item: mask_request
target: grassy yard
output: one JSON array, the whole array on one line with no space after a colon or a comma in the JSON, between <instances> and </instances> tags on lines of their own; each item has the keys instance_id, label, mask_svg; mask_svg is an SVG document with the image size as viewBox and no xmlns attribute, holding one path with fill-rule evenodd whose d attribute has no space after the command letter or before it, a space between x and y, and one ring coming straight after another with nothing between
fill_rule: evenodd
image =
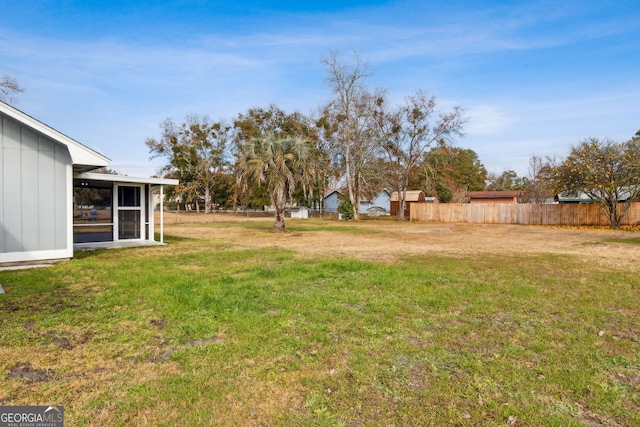
<instances>
[{"instance_id":1,"label":"grassy yard","mask_svg":"<svg viewBox=\"0 0 640 427\"><path fill-rule=\"evenodd\" d=\"M83 252L70 262L44 269L0 272L0 282L8 294L0 296L0 405L64 405L67 425L124 426L262 425L331 426L391 425L476 426L640 426L640 274L624 266L594 263L590 258L551 252L537 253L444 255L437 253L399 255L396 262L375 262L337 254L328 247L325 256L302 256L298 251L277 245L280 237L268 233L269 223L233 224L219 222L210 227L230 229L225 238L191 238L169 235L167 247ZM359 235L371 240L396 224L384 222L379 228L316 222L288 225L294 234L331 233L348 239ZM242 232L263 240L273 239L272 246L236 246L236 234ZM640 250L636 234L630 233L626 242L618 244Z\"/></svg>"}]
</instances>

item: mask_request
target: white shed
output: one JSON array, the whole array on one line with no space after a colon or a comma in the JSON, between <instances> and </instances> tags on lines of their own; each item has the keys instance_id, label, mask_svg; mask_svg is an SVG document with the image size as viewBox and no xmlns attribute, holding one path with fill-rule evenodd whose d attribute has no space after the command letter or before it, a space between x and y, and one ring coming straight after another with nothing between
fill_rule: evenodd
<instances>
[{"instance_id":1,"label":"white shed","mask_svg":"<svg viewBox=\"0 0 640 427\"><path fill-rule=\"evenodd\" d=\"M294 207L290 208L290 210L291 218L304 219L308 219L309 210L310 209L304 206L299 206L301 207Z\"/></svg>"}]
</instances>

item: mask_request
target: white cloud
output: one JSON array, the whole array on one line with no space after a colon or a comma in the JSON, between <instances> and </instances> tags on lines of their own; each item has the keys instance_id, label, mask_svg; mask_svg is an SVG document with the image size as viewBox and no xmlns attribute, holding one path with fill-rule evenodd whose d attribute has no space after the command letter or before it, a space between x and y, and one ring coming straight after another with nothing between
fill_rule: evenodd
<instances>
[{"instance_id":1,"label":"white cloud","mask_svg":"<svg viewBox=\"0 0 640 427\"><path fill-rule=\"evenodd\" d=\"M479 136L498 135L510 130L517 121L517 119L509 115L497 107L489 105L477 105L467 109L466 114L469 118L468 122L465 126L465 130L470 137Z\"/></svg>"}]
</instances>

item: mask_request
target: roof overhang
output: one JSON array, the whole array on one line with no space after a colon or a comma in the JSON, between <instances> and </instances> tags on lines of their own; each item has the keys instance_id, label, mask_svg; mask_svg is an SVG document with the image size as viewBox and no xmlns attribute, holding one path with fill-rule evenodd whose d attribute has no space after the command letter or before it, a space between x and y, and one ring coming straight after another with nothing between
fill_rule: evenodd
<instances>
[{"instance_id":1,"label":"roof overhang","mask_svg":"<svg viewBox=\"0 0 640 427\"><path fill-rule=\"evenodd\" d=\"M471 191L466 193L466 196L470 198L495 199L512 198L516 198L521 196L522 192L515 190L506 190L504 191Z\"/></svg>"},{"instance_id":2,"label":"roof overhang","mask_svg":"<svg viewBox=\"0 0 640 427\"><path fill-rule=\"evenodd\" d=\"M41 122L21 111L5 103L0 101L0 113L1 113L15 120L41 134L46 137L51 139L60 144L66 146L69 152L75 171L83 171L95 169L101 167L105 167L109 165L110 159L78 142Z\"/></svg>"},{"instance_id":3,"label":"roof overhang","mask_svg":"<svg viewBox=\"0 0 640 427\"><path fill-rule=\"evenodd\" d=\"M156 178L144 178L110 174L94 173L87 172L79 174L74 178L101 181L108 181L120 183L160 185L178 185L180 181L176 179Z\"/></svg>"}]
</instances>

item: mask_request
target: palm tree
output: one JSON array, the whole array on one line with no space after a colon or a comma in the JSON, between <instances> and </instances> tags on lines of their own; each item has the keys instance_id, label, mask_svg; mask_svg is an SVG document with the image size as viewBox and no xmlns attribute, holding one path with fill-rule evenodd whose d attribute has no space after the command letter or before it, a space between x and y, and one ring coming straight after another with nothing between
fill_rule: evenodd
<instances>
[{"instance_id":1,"label":"palm tree","mask_svg":"<svg viewBox=\"0 0 640 427\"><path fill-rule=\"evenodd\" d=\"M245 192L251 182L265 187L276 210L274 228L275 232L286 232L284 213L287 196L291 197L297 186L302 185L305 190L314 180L314 174L311 145L301 136L283 136L272 133L266 133L248 141L244 146L238 159L237 180L238 188Z\"/></svg>"}]
</instances>

